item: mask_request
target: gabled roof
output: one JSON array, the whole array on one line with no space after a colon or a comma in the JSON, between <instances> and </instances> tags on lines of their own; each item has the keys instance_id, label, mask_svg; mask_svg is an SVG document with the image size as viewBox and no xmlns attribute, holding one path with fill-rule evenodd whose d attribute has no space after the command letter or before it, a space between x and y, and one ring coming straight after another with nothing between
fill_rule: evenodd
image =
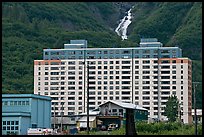
<instances>
[{"instance_id":1,"label":"gabled roof","mask_svg":"<svg viewBox=\"0 0 204 137\"><path fill-rule=\"evenodd\" d=\"M140 106L130 103L123 102L119 101L111 101L113 100L109 101L103 104L99 105L99 107L100 107L110 102L111 103L115 104L121 107L127 109L125 108L131 109L144 110L148 110Z\"/></svg>"},{"instance_id":2,"label":"gabled roof","mask_svg":"<svg viewBox=\"0 0 204 137\"><path fill-rule=\"evenodd\" d=\"M99 114L101 112L99 111L95 111L91 110L93 111L89 111L89 115L94 115L94 116ZM84 116L82 115L87 115L87 112L84 113L78 114L81 115Z\"/></svg>"},{"instance_id":3,"label":"gabled roof","mask_svg":"<svg viewBox=\"0 0 204 137\"><path fill-rule=\"evenodd\" d=\"M87 116L84 116L78 120L77 121L83 122L87 122ZM96 116L90 116L89 119L89 121L94 121L96 118Z\"/></svg>"}]
</instances>

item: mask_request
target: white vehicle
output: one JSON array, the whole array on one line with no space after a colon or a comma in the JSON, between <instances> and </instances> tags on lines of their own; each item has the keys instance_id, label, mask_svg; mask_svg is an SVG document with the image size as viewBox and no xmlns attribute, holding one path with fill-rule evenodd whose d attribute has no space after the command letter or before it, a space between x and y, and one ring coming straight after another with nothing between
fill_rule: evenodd
<instances>
[{"instance_id":1,"label":"white vehicle","mask_svg":"<svg viewBox=\"0 0 204 137\"><path fill-rule=\"evenodd\" d=\"M54 132L53 129L45 128L28 128L27 133L27 135L53 135Z\"/></svg>"},{"instance_id":2,"label":"white vehicle","mask_svg":"<svg viewBox=\"0 0 204 137\"><path fill-rule=\"evenodd\" d=\"M109 124L108 129L108 131L112 131L113 130L118 129L118 124Z\"/></svg>"}]
</instances>

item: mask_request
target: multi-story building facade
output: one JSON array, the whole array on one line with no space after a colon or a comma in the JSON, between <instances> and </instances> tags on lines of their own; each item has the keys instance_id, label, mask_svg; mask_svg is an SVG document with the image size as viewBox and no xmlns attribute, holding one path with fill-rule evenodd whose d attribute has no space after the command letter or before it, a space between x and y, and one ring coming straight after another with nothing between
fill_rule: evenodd
<instances>
[{"instance_id":1,"label":"multi-story building facade","mask_svg":"<svg viewBox=\"0 0 204 137\"><path fill-rule=\"evenodd\" d=\"M2 94L2 134L5 135L13 134L20 135L27 135L27 132L28 128L51 128L51 97L38 95L30 94Z\"/></svg>"},{"instance_id":2,"label":"multi-story building facade","mask_svg":"<svg viewBox=\"0 0 204 137\"><path fill-rule=\"evenodd\" d=\"M64 49L44 49L43 60L34 60L34 94L38 94L42 95L51 96L52 100L52 113L54 117L61 114L70 116L71 115L77 115L83 112L86 112L87 102L87 86L89 86L89 107L91 109L97 108L101 104L110 100L129 102L143 107L149 110L149 118L158 118L161 120L165 119L164 112L164 108L169 96L172 95L176 95L181 103L181 120L185 123L191 123L192 119L191 112L191 60L187 58L183 58L181 49L177 47L163 47L162 43L153 38L154 39L141 39L140 47L124 48L87 48L87 40L71 40L69 44L64 44ZM89 85L87 83L87 76L89 79ZM90 73L87 75L87 70Z\"/></svg>"}]
</instances>

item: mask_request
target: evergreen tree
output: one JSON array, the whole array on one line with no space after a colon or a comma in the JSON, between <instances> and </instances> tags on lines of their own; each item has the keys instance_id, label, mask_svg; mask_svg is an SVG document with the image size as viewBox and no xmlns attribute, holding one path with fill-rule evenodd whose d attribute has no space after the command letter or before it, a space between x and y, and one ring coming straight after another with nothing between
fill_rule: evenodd
<instances>
[{"instance_id":1,"label":"evergreen tree","mask_svg":"<svg viewBox=\"0 0 204 137\"><path fill-rule=\"evenodd\" d=\"M172 122L176 121L176 120L178 116L179 101L178 98L174 95L175 96L170 96L168 99L167 104L166 102L166 106L164 110L164 115L168 117L166 118L168 118L170 122Z\"/></svg>"}]
</instances>

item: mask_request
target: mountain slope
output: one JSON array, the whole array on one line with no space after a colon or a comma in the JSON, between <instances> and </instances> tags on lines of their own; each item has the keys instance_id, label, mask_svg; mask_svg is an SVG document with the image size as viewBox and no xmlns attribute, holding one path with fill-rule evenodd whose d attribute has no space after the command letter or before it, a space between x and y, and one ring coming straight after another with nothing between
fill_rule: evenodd
<instances>
[{"instance_id":1,"label":"mountain slope","mask_svg":"<svg viewBox=\"0 0 204 137\"><path fill-rule=\"evenodd\" d=\"M156 37L166 46L173 46L178 45L183 51L183 55L198 61L193 61L194 66L193 77L193 81L202 81L202 70L201 72L202 65L201 61L202 55L201 49L202 42L201 35L202 23L201 19L202 15L202 7L201 3L195 2L173 3L163 2L165 3L153 2L116 2L101 2L103 3L93 2L88 3L82 2L54 2L50 3L46 2L41 3L35 2L3 2L2 5L2 93L33 93L33 61L37 59L42 59L43 49L48 48L63 48L63 44L68 42L72 39L87 39L89 47L133 47L138 46L140 36L141 37ZM120 20L133 4L136 7L131 11L134 17L128 29L128 40L121 41L121 39L114 31ZM200 96L202 93L201 86L197 89ZM198 104L202 104L202 98L198 98Z\"/></svg>"},{"instance_id":2,"label":"mountain slope","mask_svg":"<svg viewBox=\"0 0 204 137\"><path fill-rule=\"evenodd\" d=\"M167 46L178 46L183 49L183 55L188 57L192 59L200 60L202 58L201 51L202 31L201 33L202 27L202 4L195 2L175 2L153 3L146 2L142 3L137 3L133 10L134 18L131 25L129 31L131 41L139 42L139 37L156 37ZM191 52L195 50L197 52ZM196 54L199 53L199 57L198 54Z\"/></svg>"}]
</instances>

